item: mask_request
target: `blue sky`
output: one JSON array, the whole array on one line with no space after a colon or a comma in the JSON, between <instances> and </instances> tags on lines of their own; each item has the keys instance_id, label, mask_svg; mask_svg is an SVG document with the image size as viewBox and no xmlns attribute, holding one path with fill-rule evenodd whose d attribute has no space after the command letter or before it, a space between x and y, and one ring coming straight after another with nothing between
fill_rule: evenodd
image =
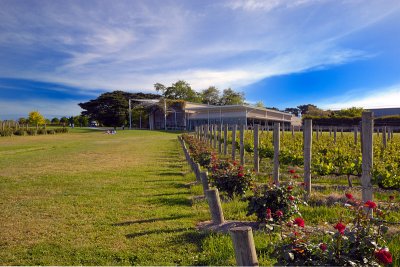
<instances>
[{"instance_id":1,"label":"blue sky","mask_svg":"<svg viewBox=\"0 0 400 267\"><path fill-rule=\"evenodd\" d=\"M27 115L30 110L38 110L48 117L80 114L77 103L94 98L103 92L115 90L153 92L153 84L159 82L168 85L180 79L187 80L197 92L210 86L216 86L221 90L229 87L244 92L249 103L263 101L265 105L283 108L312 103L324 108L339 108L355 106L370 107L391 107L400 105L400 15L400 0L252 0L208 1L190 0L172 1L166 0L122 1L0 0L0 119L15 118Z\"/></svg>"}]
</instances>

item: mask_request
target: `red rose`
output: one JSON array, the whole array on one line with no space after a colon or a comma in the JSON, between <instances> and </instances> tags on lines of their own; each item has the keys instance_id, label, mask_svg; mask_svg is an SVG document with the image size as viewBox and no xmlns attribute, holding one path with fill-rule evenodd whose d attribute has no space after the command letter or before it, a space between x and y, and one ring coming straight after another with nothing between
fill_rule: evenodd
<instances>
[{"instance_id":1,"label":"red rose","mask_svg":"<svg viewBox=\"0 0 400 267\"><path fill-rule=\"evenodd\" d=\"M282 217L283 216L283 212L281 210L277 210L276 213L275 213L278 218Z\"/></svg>"},{"instance_id":2,"label":"red rose","mask_svg":"<svg viewBox=\"0 0 400 267\"><path fill-rule=\"evenodd\" d=\"M322 251L326 251L327 249L327 245L325 243L321 243L319 247Z\"/></svg>"},{"instance_id":3,"label":"red rose","mask_svg":"<svg viewBox=\"0 0 400 267\"><path fill-rule=\"evenodd\" d=\"M239 172L238 175L238 177L243 177L245 175L241 172Z\"/></svg>"},{"instance_id":4,"label":"red rose","mask_svg":"<svg viewBox=\"0 0 400 267\"><path fill-rule=\"evenodd\" d=\"M289 172L289 173L294 174L296 171L294 169L290 169Z\"/></svg>"},{"instance_id":5,"label":"red rose","mask_svg":"<svg viewBox=\"0 0 400 267\"><path fill-rule=\"evenodd\" d=\"M352 200L353 199L353 195L349 193L346 193L345 195L347 199Z\"/></svg>"},{"instance_id":6,"label":"red rose","mask_svg":"<svg viewBox=\"0 0 400 267\"><path fill-rule=\"evenodd\" d=\"M292 186L288 186L287 189L288 190L290 191L294 188Z\"/></svg>"},{"instance_id":7,"label":"red rose","mask_svg":"<svg viewBox=\"0 0 400 267\"><path fill-rule=\"evenodd\" d=\"M303 227L304 229L305 224L304 220L302 218L298 217L299 218L294 218L296 219L292 222L295 224L299 226L299 227Z\"/></svg>"},{"instance_id":8,"label":"red rose","mask_svg":"<svg viewBox=\"0 0 400 267\"><path fill-rule=\"evenodd\" d=\"M344 233L344 229L345 231L346 226L340 222L338 223L333 227L338 230L338 231L342 236Z\"/></svg>"},{"instance_id":9,"label":"red rose","mask_svg":"<svg viewBox=\"0 0 400 267\"><path fill-rule=\"evenodd\" d=\"M289 200L291 200L291 201L295 200L295 197L293 196L289 196Z\"/></svg>"},{"instance_id":10,"label":"red rose","mask_svg":"<svg viewBox=\"0 0 400 267\"><path fill-rule=\"evenodd\" d=\"M375 256L379 262L385 265L387 264L391 264L392 262L392 256L389 251L388 249L382 248L382 249L375 251Z\"/></svg>"},{"instance_id":11,"label":"red rose","mask_svg":"<svg viewBox=\"0 0 400 267\"><path fill-rule=\"evenodd\" d=\"M365 202L364 206L368 207L370 209L375 209L377 206L375 202L369 200Z\"/></svg>"},{"instance_id":12,"label":"red rose","mask_svg":"<svg viewBox=\"0 0 400 267\"><path fill-rule=\"evenodd\" d=\"M395 197L393 196L395 195L390 195L389 198L392 202L393 201Z\"/></svg>"},{"instance_id":13,"label":"red rose","mask_svg":"<svg viewBox=\"0 0 400 267\"><path fill-rule=\"evenodd\" d=\"M296 174L292 176L294 177L292 178L298 179L300 176L298 174Z\"/></svg>"}]
</instances>

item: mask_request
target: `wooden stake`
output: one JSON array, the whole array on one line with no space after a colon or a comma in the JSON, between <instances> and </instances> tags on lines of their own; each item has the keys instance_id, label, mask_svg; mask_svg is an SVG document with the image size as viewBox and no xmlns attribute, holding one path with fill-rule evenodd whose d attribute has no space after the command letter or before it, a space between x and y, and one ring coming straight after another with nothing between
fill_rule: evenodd
<instances>
[{"instance_id":1,"label":"wooden stake","mask_svg":"<svg viewBox=\"0 0 400 267\"><path fill-rule=\"evenodd\" d=\"M258 266L258 262L255 248L253 236L251 227L237 227L230 229L230 232L233 243L235 253L236 265L239 266Z\"/></svg>"},{"instance_id":2,"label":"wooden stake","mask_svg":"<svg viewBox=\"0 0 400 267\"><path fill-rule=\"evenodd\" d=\"M274 143L274 156L273 160L274 164L273 173L273 177L274 181L277 186L279 185L279 165L280 143L280 123L276 123L278 122L274 123L273 141Z\"/></svg>"}]
</instances>

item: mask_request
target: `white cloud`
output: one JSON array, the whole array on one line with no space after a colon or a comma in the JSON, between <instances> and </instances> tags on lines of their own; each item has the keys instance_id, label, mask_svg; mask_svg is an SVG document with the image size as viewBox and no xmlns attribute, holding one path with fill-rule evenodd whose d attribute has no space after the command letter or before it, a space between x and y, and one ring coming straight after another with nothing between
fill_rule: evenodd
<instances>
[{"instance_id":1,"label":"white cloud","mask_svg":"<svg viewBox=\"0 0 400 267\"><path fill-rule=\"evenodd\" d=\"M235 0L233 1L229 1L226 5L226 6L235 10L238 9L242 9L248 11L270 11L277 8L282 7L286 7L288 8L306 4L311 2L322 1L320 0Z\"/></svg>"},{"instance_id":2,"label":"white cloud","mask_svg":"<svg viewBox=\"0 0 400 267\"><path fill-rule=\"evenodd\" d=\"M369 91L366 95L362 93L364 90L359 90L351 92L342 97L324 101L318 105L325 109L338 109L354 107L372 108L391 107L399 107L400 95L400 84L399 84L385 88L379 88L374 91Z\"/></svg>"}]
</instances>

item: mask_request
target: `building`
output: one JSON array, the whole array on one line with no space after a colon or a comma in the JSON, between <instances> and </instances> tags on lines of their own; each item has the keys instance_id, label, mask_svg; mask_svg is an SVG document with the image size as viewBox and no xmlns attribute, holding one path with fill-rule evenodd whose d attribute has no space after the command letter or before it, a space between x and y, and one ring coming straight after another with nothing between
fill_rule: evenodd
<instances>
[{"instance_id":1,"label":"building","mask_svg":"<svg viewBox=\"0 0 400 267\"><path fill-rule=\"evenodd\" d=\"M387 116L400 115L400 107L396 108L376 108L366 109L374 113L374 116L377 117Z\"/></svg>"},{"instance_id":2,"label":"building","mask_svg":"<svg viewBox=\"0 0 400 267\"><path fill-rule=\"evenodd\" d=\"M245 105L231 105L219 106L195 103L178 100L145 100L141 99L136 101L147 110L147 115L142 117L148 121L143 123L140 116L140 125L151 130L158 130L162 129L173 130L193 130L195 126L206 124L233 124L251 126L255 124L259 124L264 126L271 125L275 122L279 122L288 128L290 125L301 126L301 119L291 114L273 110Z\"/></svg>"}]
</instances>

